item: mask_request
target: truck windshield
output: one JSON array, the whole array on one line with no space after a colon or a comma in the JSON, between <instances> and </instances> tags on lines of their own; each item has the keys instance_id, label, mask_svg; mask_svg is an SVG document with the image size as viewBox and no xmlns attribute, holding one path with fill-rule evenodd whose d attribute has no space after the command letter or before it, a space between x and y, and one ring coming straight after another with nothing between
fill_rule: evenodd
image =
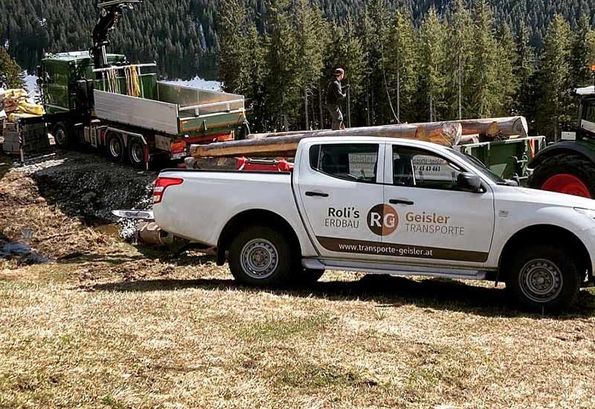
<instances>
[{"instance_id":1,"label":"truck windshield","mask_svg":"<svg viewBox=\"0 0 595 409\"><path fill-rule=\"evenodd\" d=\"M477 169L479 171L493 182L499 185L509 185L506 181L494 173L488 168L478 159L468 154L460 152L454 149L451 149L451 152L453 152L460 158L468 162L471 162Z\"/></svg>"}]
</instances>

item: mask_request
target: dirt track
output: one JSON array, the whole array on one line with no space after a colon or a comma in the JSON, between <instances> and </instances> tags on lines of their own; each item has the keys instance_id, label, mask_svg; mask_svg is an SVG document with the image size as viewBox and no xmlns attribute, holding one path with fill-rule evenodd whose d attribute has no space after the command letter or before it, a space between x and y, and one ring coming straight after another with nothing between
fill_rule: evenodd
<instances>
[{"instance_id":1,"label":"dirt track","mask_svg":"<svg viewBox=\"0 0 595 409\"><path fill-rule=\"evenodd\" d=\"M0 408L37 407L185 408L206 407L400 407L423 408L595 407L593 372L595 357L595 293L582 290L578 305L564 317L551 318L519 312L507 306L503 290L488 284L372 277L330 271L313 289L296 291L259 291L235 285L226 267L217 267L211 258L189 251L176 256L166 251L132 246L117 237L109 212L112 208L147 206L148 185L155 175L113 165L92 154L72 153L49 158L24 168L15 167L0 155L0 247L16 243L32 250L0 255L0 403Z\"/></svg>"}]
</instances>

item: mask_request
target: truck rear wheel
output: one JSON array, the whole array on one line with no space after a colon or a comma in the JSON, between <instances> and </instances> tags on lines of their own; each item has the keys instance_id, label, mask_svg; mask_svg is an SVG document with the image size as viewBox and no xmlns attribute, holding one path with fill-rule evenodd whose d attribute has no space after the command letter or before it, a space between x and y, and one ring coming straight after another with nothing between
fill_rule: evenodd
<instances>
[{"instance_id":1,"label":"truck rear wheel","mask_svg":"<svg viewBox=\"0 0 595 409\"><path fill-rule=\"evenodd\" d=\"M138 168L145 168L147 163L145 152L146 146L144 142L138 137L134 137L128 144L128 156L130 163L134 166Z\"/></svg>"},{"instance_id":2,"label":"truck rear wheel","mask_svg":"<svg viewBox=\"0 0 595 409\"><path fill-rule=\"evenodd\" d=\"M295 257L290 245L281 232L266 226L251 226L240 232L232 241L229 252L229 266L232 274L237 281L246 284L258 286L278 286L287 284L290 279Z\"/></svg>"},{"instance_id":3,"label":"truck rear wheel","mask_svg":"<svg viewBox=\"0 0 595 409\"><path fill-rule=\"evenodd\" d=\"M124 158L124 144L122 139L120 135L114 132L109 132L107 136L107 155L109 159L115 162L122 162Z\"/></svg>"},{"instance_id":4,"label":"truck rear wheel","mask_svg":"<svg viewBox=\"0 0 595 409\"><path fill-rule=\"evenodd\" d=\"M574 154L560 154L546 159L536 167L533 174L529 180L529 186L535 188L563 193L590 198L595 198L595 164L580 155Z\"/></svg>"},{"instance_id":5,"label":"truck rear wheel","mask_svg":"<svg viewBox=\"0 0 595 409\"><path fill-rule=\"evenodd\" d=\"M559 312L572 304L579 293L581 281L578 266L571 256L572 252L560 246L548 245L531 245L518 251L510 260L506 283L507 290L516 302L525 307L536 310L548 312Z\"/></svg>"}]
</instances>

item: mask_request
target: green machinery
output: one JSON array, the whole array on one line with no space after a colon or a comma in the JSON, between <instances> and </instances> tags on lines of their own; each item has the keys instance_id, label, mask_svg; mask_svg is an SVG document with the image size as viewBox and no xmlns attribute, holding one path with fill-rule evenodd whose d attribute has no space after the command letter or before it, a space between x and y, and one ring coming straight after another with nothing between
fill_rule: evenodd
<instances>
[{"instance_id":1,"label":"green machinery","mask_svg":"<svg viewBox=\"0 0 595 409\"><path fill-rule=\"evenodd\" d=\"M530 187L576 195L595 199L595 86L590 86L576 90L577 97L580 99L578 121L576 130L572 132L562 132L561 139L542 150L528 165L534 170L528 183Z\"/></svg>"},{"instance_id":2,"label":"green machinery","mask_svg":"<svg viewBox=\"0 0 595 409\"><path fill-rule=\"evenodd\" d=\"M150 162L160 157L168 159L179 159L185 156L189 144L206 143L233 139L246 123L244 96L206 90L158 81L155 64L129 64L124 55L106 54L106 47L109 43L108 34L116 25L126 9L132 9L141 0L117 0L99 2L100 18L93 32L93 46L91 51L68 52L48 55L42 60L38 73L44 107L47 113L45 120L58 145L62 147L77 143L90 145L104 150L109 158L117 162L128 161L137 167L148 167Z\"/></svg>"}]
</instances>

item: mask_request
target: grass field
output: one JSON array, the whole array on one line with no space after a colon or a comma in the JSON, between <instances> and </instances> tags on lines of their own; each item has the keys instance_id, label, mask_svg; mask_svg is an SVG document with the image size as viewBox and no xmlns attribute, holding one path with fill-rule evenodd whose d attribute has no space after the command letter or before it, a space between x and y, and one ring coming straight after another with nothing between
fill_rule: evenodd
<instances>
[{"instance_id":1,"label":"grass field","mask_svg":"<svg viewBox=\"0 0 595 409\"><path fill-rule=\"evenodd\" d=\"M259 291L234 284L226 267L216 267L209 258L191 252L174 257L161 252L137 249L62 212L59 205L41 197L32 178L13 169L0 174L0 232L8 240L20 240L23 230L32 228L31 247L53 260L47 264L25 265L13 260L0 261L0 408L262 408L296 407L315 408L390 407L399 408L595 408L595 292L582 290L578 305L566 315L554 318L527 314L507 307L502 286L423 279L407 279L329 272L313 289L296 291Z\"/></svg>"}]
</instances>

